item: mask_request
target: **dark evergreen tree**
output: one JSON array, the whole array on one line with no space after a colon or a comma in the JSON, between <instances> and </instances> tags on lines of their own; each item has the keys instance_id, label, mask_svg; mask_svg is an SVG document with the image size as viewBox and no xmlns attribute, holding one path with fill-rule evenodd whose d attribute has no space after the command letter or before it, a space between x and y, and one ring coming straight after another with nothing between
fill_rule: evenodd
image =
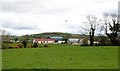
<instances>
[{"instance_id":1,"label":"dark evergreen tree","mask_svg":"<svg viewBox=\"0 0 120 71\"><path fill-rule=\"evenodd\" d=\"M27 43L24 39L24 41L22 41L22 43L25 49L27 45Z\"/></svg>"}]
</instances>

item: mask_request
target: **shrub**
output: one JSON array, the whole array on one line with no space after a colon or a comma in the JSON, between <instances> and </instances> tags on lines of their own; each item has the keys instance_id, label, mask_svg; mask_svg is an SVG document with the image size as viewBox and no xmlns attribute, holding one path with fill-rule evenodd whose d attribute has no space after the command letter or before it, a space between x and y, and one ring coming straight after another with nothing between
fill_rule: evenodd
<instances>
[{"instance_id":1,"label":"shrub","mask_svg":"<svg viewBox=\"0 0 120 71\"><path fill-rule=\"evenodd\" d=\"M9 46L10 49L14 48L10 46Z\"/></svg>"},{"instance_id":2,"label":"shrub","mask_svg":"<svg viewBox=\"0 0 120 71\"><path fill-rule=\"evenodd\" d=\"M33 46L34 47L38 47L38 43L34 43Z\"/></svg>"},{"instance_id":3,"label":"shrub","mask_svg":"<svg viewBox=\"0 0 120 71\"><path fill-rule=\"evenodd\" d=\"M88 46L88 37L84 37L82 41L84 46Z\"/></svg>"},{"instance_id":4,"label":"shrub","mask_svg":"<svg viewBox=\"0 0 120 71\"><path fill-rule=\"evenodd\" d=\"M4 49L8 48L8 46L4 44L2 44L2 49Z\"/></svg>"},{"instance_id":5,"label":"shrub","mask_svg":"<svg viewBox=\"0 0 120 71\"><path fill-rule=\"evenodd\" d=\"M17 48L23 48L23 44L19 43L17 44Z\"/></svg>"},{"instance_id":6,"label":"shrub","mask_svg":"<svg viewBox=\"0 0 120 71\"><path fill-rule=\"evenodd\" d=\"M30 44L29 43L28 48L33 48L33 46L34 45Z\"/></svg>"},{"instance_id":7,"label":"shrub","mask_svg":"<svg viewBox=\"0 0 120 71\"><path fill-rule=\"evenodd\" d=\"M44 45L44 47L50 47L48 45Z\"/></svg>"},{"instance_id":8,"label":"shrub","mask_svg":"<svg viewBox=\"0 0 120 71\"><path fill-rule=\"evenodd\" d=\"M10 43L2 43L2 49L7 49L8 47L9 49Z\"/></svg>"}]
</instances>

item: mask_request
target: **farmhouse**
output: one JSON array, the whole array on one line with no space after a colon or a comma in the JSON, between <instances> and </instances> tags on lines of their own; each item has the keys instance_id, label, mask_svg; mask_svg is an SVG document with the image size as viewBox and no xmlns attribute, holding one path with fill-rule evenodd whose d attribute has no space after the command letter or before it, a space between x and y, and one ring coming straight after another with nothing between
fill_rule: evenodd
<instances>
[{"instance_id":1,"label":"farmhouse","mask_svg":"<svg viewBox=\"0 0 120 71\"><path fill-rule=\"evenodd\" d=\"M54 43L55 41L53 39L49 38L35 38L33 41L33 43Z\"/></svg>"},{"instance_id":2,"label":"farmhouse","mask_svg":"<svg viewBox=\"0 0 120 71\"><path fill-rule=\"evenodd\" d=\"M65 40L64 42L63 37L59 36L55 36L53 37L49 36L45 38L35 38L33 41L34 44L35 42L38 43L59 43L60 44L65 43Z\"/></svg>"}]
</instances>

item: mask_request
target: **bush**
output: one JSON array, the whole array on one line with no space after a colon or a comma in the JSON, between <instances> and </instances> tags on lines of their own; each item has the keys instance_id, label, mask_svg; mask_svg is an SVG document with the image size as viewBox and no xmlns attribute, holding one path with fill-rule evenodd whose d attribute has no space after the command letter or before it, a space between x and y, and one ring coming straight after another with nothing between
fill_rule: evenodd
<instances>
[{"instance_id":1,"label":"bush","mask_svg":"<svg viewBox=\"0 0 120 71\"><path fill-rule=\"evenodd\" d=\"M89 41L88 37L84 37L82 41L84 46L88 46L88 39Z\"/></svg>"},{"instance_id":2,"label":"bush","mask_svg":"<svg viewBox=\"0 0 120 71\"><path fill-rule=\"evenodd\" d=\"M9 49L12 49L14 47L9 46Z\"/></svg>"},{"instance_id":3,"label":"bush","mask_svg":"<svg viewBox=\"0 0 120 71\"><path fill-rule=\"evenodd\" d=\"M30 44L29 43L28 48L33 48L33 46L34 45Z\"/></svg>"},{"instance_id":4,"label":"bush","mask_svg":"<svg viewBox=\"0 0 120 71\"><path fill-rule=\"evenodd\" d=\"M34 43L33 46L34 47L38 47L38 43Z\"/></svg>"},{"instance_id":5,"label":"bush","mask_svg":"<svg viewBox=\"0 0 120 71\"><path fill-rule=\"evenodd\" d=\"M17 48L23 48L23 44L19 43L17 44Z\"/></svg>"},{"instance_id":6,"label":"bush","mask_svg":"<svg viewBox=\"0 0 120 71\"><path fill-rule=\"evenodd\" d=\"M95 44L95 46L101 46L101 44Z\"/></svg>"},{"instance_id":7,"label":"bush","mask_svg":"<svg viewBox=\"0 0 120 71\"><path fill-rule=\"evenodd\" d=\"M11 43L2 43L2 49L6 49L9 48Z\"/></svg>"},{"instance_id":8,"label":"bush","mask_svg":"<svg viewBox=\"0 0 120 71\"><path fill-rule=\"evenodd\" d=\"M6 44L2 44L2 49L7 49L8 47Z\"/></svg>"},{"instance_id":9,"label":"bush","mask_svg":"<svg viewBox=\"0 0 120 71\"><path fill-rule=\"evenodd\" d=\"M44 45L44 47L50 47L48 45Z\"/></svg>"}]
</instances>

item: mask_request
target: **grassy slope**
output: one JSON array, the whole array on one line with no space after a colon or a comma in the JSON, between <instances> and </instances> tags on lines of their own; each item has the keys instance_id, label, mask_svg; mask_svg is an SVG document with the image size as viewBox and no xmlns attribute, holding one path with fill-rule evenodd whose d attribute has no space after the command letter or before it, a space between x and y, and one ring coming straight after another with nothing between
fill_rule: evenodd
<instances>
[{"instance_id":1,"label":"grassy slope","mask_svg":"<svg viewBox=\"0 0 120 71\"><path fill-rule=\"evenodd\" d=\"M28 37L31 38L38 37L42 37L53 36L61 36L65 38L79 38L81 36L78 34L72 34L68 33L56 32L47 32L49 33L44 33L34 34L30 34L32 35ZM24 36L20 36L19 39L22 39L23 37Z\"/></svg>"},{"instance_id":2,"label":"grassy slope","mask_svg":"<svg viewBox=\"0 0 120 71\"><path fill-rule=\"evenodd\" d=\"M106 47L83 47L79 46L63 45L48 45L51 47L47 48L32 48L20 49L11 49L3 50L3 68L6 69L19 68L26 69L41 68L58 69L76 69L100 69L100 68L104 69L117 68L118 58L118 51L117 47L110 47L112 46Z\"/></svg>"}]
</instances>

